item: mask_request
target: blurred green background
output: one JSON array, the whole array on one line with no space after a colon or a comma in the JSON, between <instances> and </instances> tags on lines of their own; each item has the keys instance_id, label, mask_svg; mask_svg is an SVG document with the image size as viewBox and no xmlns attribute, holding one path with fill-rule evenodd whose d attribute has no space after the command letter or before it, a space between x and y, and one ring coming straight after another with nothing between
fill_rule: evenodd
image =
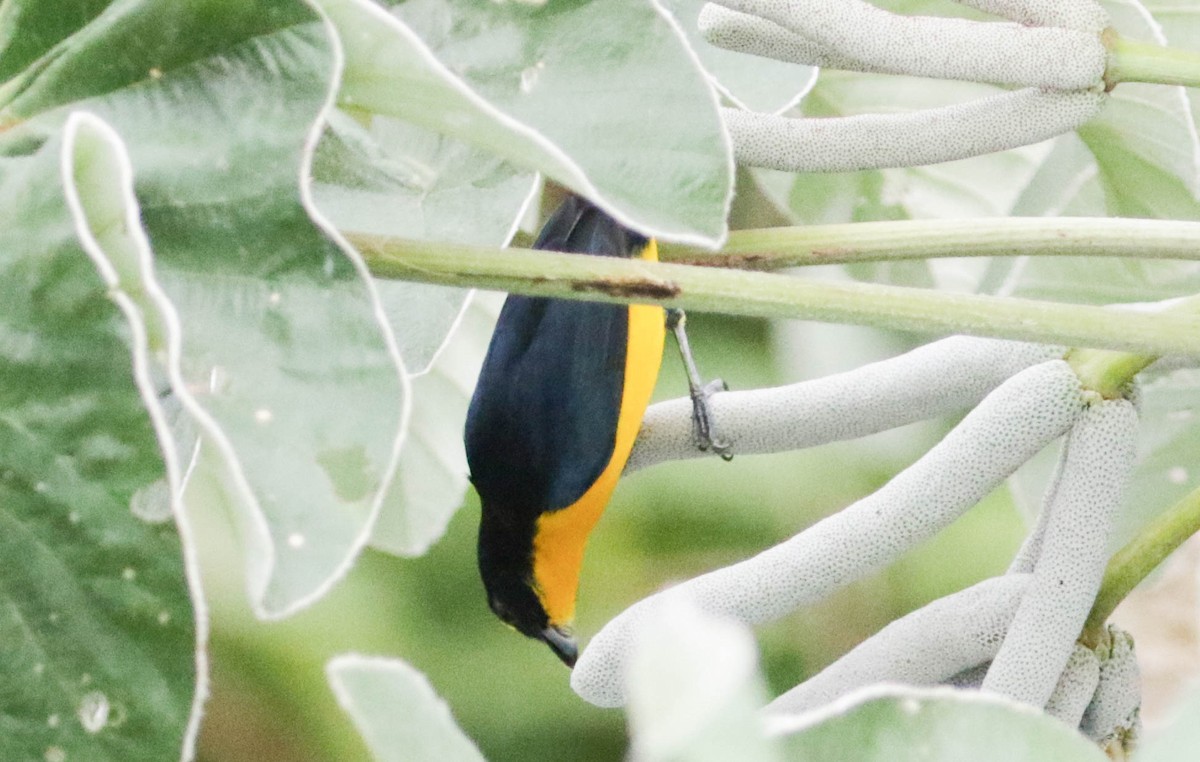
<instances>
[{"instance_id":1,"label":"blurred green background","mask_svg":"<svg viewBox=\"0 0 1200 762\"><path fill-rule=\"evenodd\" d=\"M624 757L626 742L623 713L589 706L570 691L567 671L543 645L518 637L488 612L476 570L474 545L479 507L472 492L443 537L424 558L406 560L368 551L332 593L307 611L280 623L256 622L248 610L233 536L219 515L199 517L211 621L212 695L200 741L201 762L368 760L369 754L328 689L323 670L330 656L348 651L399 656L422 670L490 761L559 759L567 749L578 760L615 760ZM713 458L661 465L624 479L591 541L582 578L577 630L584 641L616 613L659 587L753 555L875 489L934 442L953 421L940 421L851 442L788 454L736 457L729 463ZM894 618L1004 568L1024 528L1006 493L996 494L927 545L824 602L759 630L762 663L772 692L780 692L818 670ZM845 363L904 350L906 338L857 329L800 325L804 336L788 339L766 321L691 314L688 327L703 374L723 377L734 390L776 385L831 371L818 352L780 350L794 340L814 348L836 346ZM683 372L670 341L655 397L665 399L687 393Z\"/></svg>"}]
</instances>

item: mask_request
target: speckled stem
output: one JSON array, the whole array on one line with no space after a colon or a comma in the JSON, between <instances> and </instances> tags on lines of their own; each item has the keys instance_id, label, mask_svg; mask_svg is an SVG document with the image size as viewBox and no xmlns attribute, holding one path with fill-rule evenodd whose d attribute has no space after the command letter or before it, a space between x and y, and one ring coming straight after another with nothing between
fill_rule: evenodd
<instances>
[{"instance_id":1,"label":"speckled stem","mask_svg":"<svg viewBox=\"0 0 1200 762\"><path fill-rule=\"evenodd\" d=\"M1088 707L1094 700L1100 677L1100 660L1094 651L1078 644L1073 649L1065 667L1045 707L1046 713L1058 719L1071 727L1078 727Z\"/></svg>"},{"instance_id":2,"label":"speckled stem","mask_svg":"<svg viewBox=\"0 0 1200 762\"><path fill-rule=\"evenodd\" d=\"M1027 367L1063 355L1062 347L958 336L927 344L902 355L828 377L775 388L717 393L709 399L710 409L722 435L738 455L787 451L863 436L942 414L971 408L1000 383ZM695 447L692 431L692 403L688 397L652 405L647 412L625 474L662 462L711 455Z\"/></svg>"},{"instance_id":3,"label":"speckled stem","mask_svg":"<svg viewBox=\"0 0 1200 762\"><path fill-rule=\"evenodd\" d=\"M1073 256L1200 260L1200 222L1118 218L1020 218L1014 217L887 221L733 230L720 251L710 251L660 241L661 260L686 264L764 270L801 266L867 262L920 260L947 257L1040 256Z\"/></svg>"},{"instance_id":4,"label":"speckled stem","mask_svg":"<svg viewBox=\"0 0 1200 762\"><path fill-rule=\"evenodd\" d=\"M1095 0L955 0L964 5L1027 25L1057 27L1098 34L1110 24L1109 16Z\"/></svg>"},{"instance_id":5,"label":"speckled stem","mask_svg":"<svg viewBox=\"0 0 1200 762\"><path fill-rule=\"evenodd\" d=\"M722 112L734 146L737 163L792 172L828 172L926 165L991 153L1039 142L1074 130L1098 113L1106 98L1102 92L1026 89L990 96L955 105L898 114L819 118L790 118L723 108Z\"/></svg>"},{"instance_id":6,"label":"speckled stem","mask_svg":"<svg viewBox=\"0 0 1200 762\"><path fill-rule=\"evenodd\" d=\"M795 537L748 560L698 577L638 603L608 623L586 648L572 675L572 686L585 700L608 707L623 703L623 675L627 650L644 616L666 596L683 595L697 601L706 611L754 624L772 620L821 599L834 590L891 561L915 545L933 536L981 499L1044 446L1068 430L1082 411L1084 402L1078 379L1064 361L1054 360L1023 370L996 389L936 446L875 493L821 521Z\"/></svg>"},{"instance_id":7,"label":"speckled stem","mask_svg":"<svg viewBox=\"0 0 1200 762\"><path fill-rule=\"evenodd\" d=\"M1050 507L1058 496L1062 479L1064 460L1060 458L1043 494L1042 504L1035 524L1016 554L1007 571L1008 574L1030 573L1034 571L1038 559L1042 551L1042 547L1051 513Z\"/></svg>"},{"instance_id":8,"label":"speckled stem","mask_svg":"<svg viewBox=\"0 0 1200 762\"><path fill-rule=\"evenodd\" d=\"M894 73L875 66L871 66L804 37L767 19L709 3L702 7L698 20L698 27L708 43L725 49L782 61L826 68L863 72Z\"/></svg>"},{"instance_id":9,"label":"speckled stem","mask_svg":"<svg viewBox=\"0 0 1200 762\"><path fill-rule=\"evenodd\" d=\"M1032 575L1009 575L988 580L938 600L891 623L813 677L778 697L764 708L768 713L797 713L821 706L858 688L881 682L898 682L911 685L935 685L994 657ZM1091 693L1078 709L1081 715Z\"/></svg>"},{"instance_id":10,"label":"speckled stem","mask_svg":"<svg viewBox=\"0 0 1200 762\"><path fill-rule=\"evenodd\" d=\"M1093 699L1082 719L1080 727L1084 734L1102 746L1136 735L1140 727L1139 714L1141 699L1141 682L1133 641L1129 634L1111 626L1108 630L1108 648L1100 654L1100 671L1099 682Z\"/></svg>"},{"instance_id":11,"label":"speckled stem","mask_svg":"<svg viewBox=\"0 0 1200 762\"><path fill-rule=\"evenodd\" d=\"M1137 414L1131 402L1122 399L1094 402L1072 430L1063 448L1061 473L1055 483L1053 496L1045 509L1047 522L1034 570L1034 581L1023 599L1004 642L985 678L983 688L1041 708L1045 707L1070 656L1078 634L1099 589L1104 570L1110 527L1131 472L1136 452Z\"/></svg>"},{"instance_id":12,"label":"speckled stem","mask_svg":"<svg viewBox=\"0 0 1200 762\"><path fill-rule=\"evenodd\" d=\"M767 19L846 58L880 70L934 78L957 79L1022 87L1044 87L1059 90L1076 90L1101 87L1108 53L1097 34L1065 29L893 14L861 0L716 0L723 7Z\"/></svg>"}]
</instances>

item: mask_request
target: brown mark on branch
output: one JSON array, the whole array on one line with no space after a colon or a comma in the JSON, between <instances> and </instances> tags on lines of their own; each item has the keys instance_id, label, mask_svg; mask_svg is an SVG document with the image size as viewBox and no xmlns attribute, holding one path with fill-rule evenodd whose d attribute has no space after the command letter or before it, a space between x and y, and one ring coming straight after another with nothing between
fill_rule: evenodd
<instances>
[{"instance_id":1,"label":"brown mark on branch","mask_svg":"<svg viewBox=\"0 0 1200 762\"><path fill-rule=\"evenodd\" d=\"M770 270L776 258L770 254L756 253L744 254L713 255L704 257L671 259L671 263L696 266L751 270Z\"/></svg>"},{"instance_id":2,"label":"brown mark on branch","mask_svg":"<svg viewBox=\"0 0 1200 762\"><path fill-rule=\"evenodd\" d=\"M578 292L598 292L611 296L624 298L641 297L659 300L677 297L682 291L681 287L674 282L632 278L600 278L588 280L576 281L571 284L571 290Z\"/></svg>"}]
</instances>

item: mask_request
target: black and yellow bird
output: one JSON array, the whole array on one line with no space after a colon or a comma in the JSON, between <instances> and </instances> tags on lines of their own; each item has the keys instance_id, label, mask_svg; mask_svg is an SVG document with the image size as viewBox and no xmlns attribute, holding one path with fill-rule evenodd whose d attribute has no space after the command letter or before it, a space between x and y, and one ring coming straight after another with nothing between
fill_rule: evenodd
<instances>
[{"instance_id":1,"label":"black and yellow bird","mask_svg":"<svg viewBox=\"0 0 1200 762\"><path fill-rule=\"evenodd\" d=\"M630 454L657 379L665 337L666 315L658 305L621 305L510 295L503 306L468 412L464 435L471 479L481 498L482 513L478 542L478 563L492 612L521 633L545 642L566 665L573 666L578 650L570 630L586 541L606 506ZM572 195L551 215L533 248L565 252L657 260L656 242L624 227L588 201ZM698 391L693 383L698 415L708 388Z\"/></svg>"}]
</instances>

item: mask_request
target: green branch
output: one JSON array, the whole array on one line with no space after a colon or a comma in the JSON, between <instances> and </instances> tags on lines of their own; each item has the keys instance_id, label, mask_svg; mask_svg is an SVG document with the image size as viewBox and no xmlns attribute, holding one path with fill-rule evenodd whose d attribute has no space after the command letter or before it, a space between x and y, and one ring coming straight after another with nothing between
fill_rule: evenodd
<instances>
[{"instance_id":1,"label":"green branch","mask_svg":"<svg viewBox=\"0 0 1200 762\"><path fill-rule=\"evenodd\" d=\"M500 249L442 244L349 234L375 276L465 287L479 287L541 296L609 302L653 302L704 312L842 322L941 335L957 333L1135 352L1144 355L1180 354L1200 355L1200 316L1165 313L1153 314L1021 299L944 293L928 290L863 283L819 281L785 275L517 249Z\"/></svg>"},{"instance_id":2,"label":"green branch","mask_svg":"<svg viewBox=\"0 0 1200 762\"><path fill-rule=\"evenodd\" d=\"M1200 260L1200 222L1106 218L982 218L974 219L890 221L742 230L731 232L724 248L717 252L670 244L660 244L662 260L696 265L768 270L797 266L874 261L912 260L951 257L1012 256L1092 256Z\"/></svg>"},{"instance_id":3,"label":"green branch","mask_svg":"<svg viewBox=\"0 0 1200 762\"><path fill-rule=\"evenodd\" d=\"M1080 640L1089 647L1094 648L1104 640L1105 624L1119 603L1175 550L1193 535L1200 531L1200 487L1189 494L1145 527L1138 536L1114 555L1108 565L1100 591L1086 622Z\"/></svg>"},{"instance_id":4,"label":"green branch","mask_svg":"<svg viewBox=\"0 0 1200 762\"><path fill-rule=\"evenodd\" d=\"M1110 89L1121 82L1137 82L1200 87L1200 53L1127 40L1113 34L1106 41L1110 51L1105 80Z\"/></svg>"},{"instance_id":5,"label":"green branch","mask_svg":"<svg viewBox=\"0 0 1200 762\"><path fill-rule=\"evenodd\" d=\"M1107 350L1085 349L1073 349L1067 354L1066 358L1081 381L1084 388L1096 392L1106 399L1127 398L1132 388L1133 381L1137 374L1158 359L1156 356L1135 353L1115 352Z\"/></svg>"},{"instance_id":6,"label":"green branch","mask_svg":"<svg viewBox=\"0 0 1200 762\"><path fill-rule=\"evenodd\" d=\"M845 322L937 334L962 333L1094 348L1072 350L1067 356L1086 387L1109 397L1125 395L1134 376L1161 354L1200 354L1200 298L1192 298L1156 314L1026 300L956 294L872 284L815 281L772 273L717 269L713 265L771 268L802 264L945 256L1019 254L1101 255L1152 258L1199 259L1200 223L1136 220L1011 219L852 224L733 232L726 252L716 253L664 246L664 257L708 265L659 263L521 249L496 249L347 234L375 276L466 287L481 287L542 296L612 302L652 302L721 313ZM1115 606L1180 544L1200 529L1200 488L1147 527L1138 538L1114 556L1080 640L1094 647L1104 639L1104 625Z\"/></svg>"}]
</instances>

